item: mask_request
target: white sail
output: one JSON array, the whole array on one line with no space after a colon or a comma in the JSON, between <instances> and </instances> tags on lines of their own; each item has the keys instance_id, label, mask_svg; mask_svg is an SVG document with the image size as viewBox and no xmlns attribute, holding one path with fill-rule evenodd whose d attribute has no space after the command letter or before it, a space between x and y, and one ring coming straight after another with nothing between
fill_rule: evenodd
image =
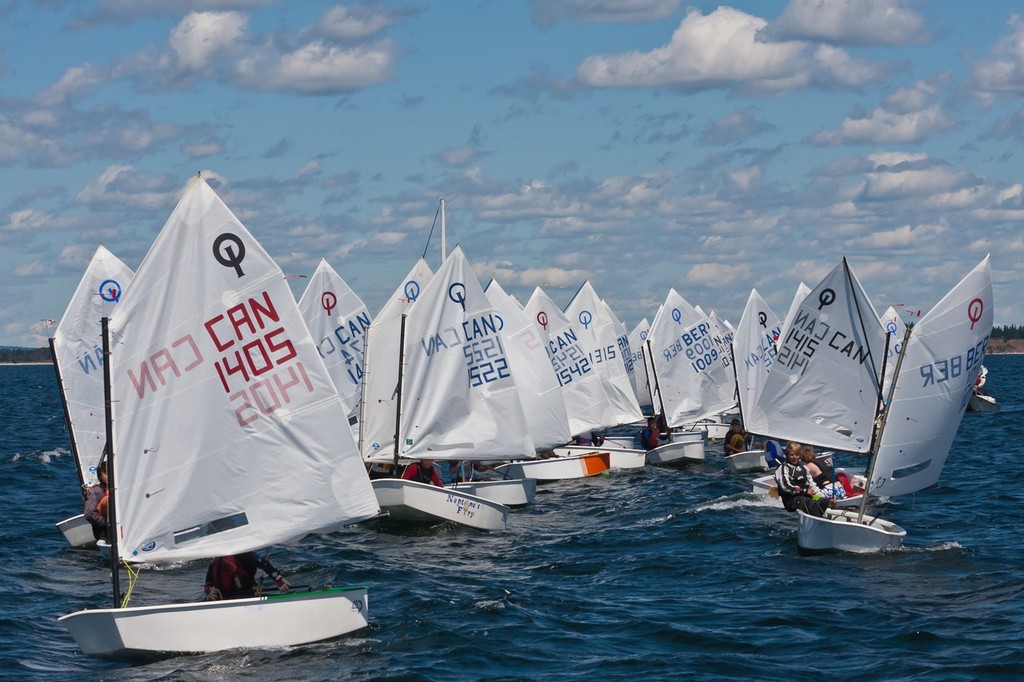
<instances>
[{"instance_id":1,"label":"white sail","mask_svg":"<svg viewBox=\"0 0 1024 682\"><path fill-rule=\"evenodd\" d=\"M541 288L537 286L525 308L526 314L545 340L548 357L561 387L569 420L570 431L574 435L583 435L615 425L617 418L612 410L601 380L580 340L579 332L569 319Z\"/></svg>"},{"instance_id":2,"label":"white sail","mask_svg":"<svg viewBox=\"0 0 1024 682\"><path fill-rule=\"evenodd\" d=\"M746 428L753 433L768 434L778 438L854 452L868 452L871 447L871 436L879 395L879 376L885 333L858 280L844 258L810 293L799 306L791 324L778 346L778 353L757 404L746 419Z\"/></svg>"},{"instance_id":3,"label":"white sail","mask_svg":"<svg viewBox=\"0 0 1024 682\"><path fill-rule=\"evenodd\" d=\"M885 424L869 488L872 494L880 496L896 496L912 493L937 483L982 365L993 323L993 303L990 259L987 257L965 277L914 326L907 344L894 395Z\"/></svg>"},{"instance_id":4,"label":"white sail","mask_svg":"<svg viewBox=\"0 0 1024 682\"><path fill-rule=\"evenodd\" d=\"M714 339L715 330L710 318L689 304L675 289L671 289L651 326L648 340L651 348L654 372L661 399L657 407L664 406L668 426L675 427L713 415L734 406L734 380L722 361L721 353Z\"/></svg>"},{"instance_id":5,"label":"white sail","mask_svg":"<svg viewBox=\"0 0 1024 682\"><path fill-rule=\"evenodd\" d=\"M423 290L406 320L405 364L401 410L401 454L410 458L427 457L438 459L493 459L535 456L535 450L506 350L502 318L495 313L461 248L457 246Z\"/></svg>"},{"instance_id":6,"label":"white sail","mask_svg":"<svg viewBox=\"0 0 1024 682\"><path fill-rule=\"evenodd\" d=\"M757 404L761 393L776 356L776 345L780 339L781 323L777 316L765 302L756 289L752 289L738 325L733 343L739 397L741 412L745 415L749 407Z\"/></svg>"},{"instance_id":7,"label":"white sail","mask_svg":"<svg viewBox=\"0 0 1024 682\"><path fill-rule=\"evenodd\" d=\"M72 447L80 471L82 484L88 487L97 483L96 468L101 458L106 440L101 319L109 316L133 277L133 271L101 245L91 260L55 331L52 341L53 352L62 384L61 388Z\"/></svg>"},{"instance_id":8,"label":"white sail","mask_svg":"<svg viewBox=\"0 0 1024 682\"><path fill-rule=\"evenodd\" d=\"M736 372L733 366L732 345L735 335L735 328L726 320L719 317L713 309L708 315L715 331L713 339L719 352L719 356L728 378L728 386L720 390L723 394L727 392L732 395L734 405L737 395Z\"/></svg>"},{"instance_id":9,"label":"white sail","mask_svg":"<svg viewBox=\"0 0 1024 682\"><path fill-rule=\"evenodd\" d=\"M579 333L579 338L601 380L610 405L611 417L618 424L627 424L640 420L643 416L633 390L624 364L615 321L608 308L597 294L590 282L586 280L564 311Z\"/></svg>"},{"instance_id":10,"label":"white sail","mask_svg":"<svg viewBox=\"0 0 1024 682\"><path fill-rule=\"evenodd\" d=\"M425 260L421 258L415 264L394 293L374 319L368 332L364 357L364 381L360 423L360 452L364 459L385 459L393 457L398 404L396 393L399 375L401 315L409 313L423 289L434 275Z\"/></svg>"},{"instance_id":11,"label":"white sail","mask_svg":"<svg viewBox=\"0 0 1024 682\"><path fill-rule=\"evenodd\" d=\"M785 316L782 323L780 338L784 338L796 315L800 305L811 292L811 290L802 280L798 285L796 291Z\"/></svg>"},{"instance_id":12,"label":"white sail","mask_svg":"<svg viewBox=\"0 0 1024 682\"><path fill-rule=\"evenodd\" d=\"M629 331L625 324L621 321L608 304L606 300L602 299L602 304L606 314L612 321L613 327L616 335L620 358L627 376L629 388L637 402L639 408L639 399L636 398L635 387L635 380L634 376L636 369L634 365L632 352L629 341ZM641 417L643 416L641 408Z\"/></svg>"},{"instance_id":13,"label":"white sail","mask_svg":"<svg viewBox=\"0 0 1024 682\"><path fill-rule=\"evenodd\" d=\"M342 278L325 260L321 259L298 304L300 311L348 414L350 425L354 426L354 433L358 433L357 421L363 370L363 358L366 334L371 324L371 317L365 305Z\"/></svg>"},{"instance_id":14,"label":"white sail","mask_svg":"<svg viewBox=\"0 0 1024 682\"><path fill-rule=\"evenodd\" d=\"M279 267L204 181L195 177L185 191L110 318L115 506L121 558L132 562L170 562L237 553L298 539L307 534L374 516L379 508L345 420L344 409Z\"/></svg>"},{"instance_id":15,"label":"white sail","mask_svg":"<svg viewBox=\"0 0 1024 682\"><path fill-rule=\"evenodd\" d=\"M628 339L633 368L632 376L634 389L639 404L642 410L649 414L654 412L653 392L652 383L649 378L650 368L650 360L647 356L647 349L646 340L649 334L650 324L645 317L630 333Z\"/></svg>"},{"instance_id":16,"label":"white sail","mask_svg":"<svg viewBox=\"0 0 1024 682\"><path fill-rule=\"evenodd\" d=\"M537 450L547 450L566 443L571 439L566 408L558 382L547 356L546 341L518 303L502 289L496 281L491 280L485 292L494 310L504 321L502 335L520 394L533 442Z\"/></svg>"},{"instance_id":17,"label":"white sail","mask_svg":"<svg viewBox=\"0 0 1024 682\"><path fill-rule=\"evenodd\" d=\"M893 306L889 306L880 319L888 336L883 385L883 395L888 395L889 388L902 347L906 325L901 315Z\"/></svg>"}]
</instances>

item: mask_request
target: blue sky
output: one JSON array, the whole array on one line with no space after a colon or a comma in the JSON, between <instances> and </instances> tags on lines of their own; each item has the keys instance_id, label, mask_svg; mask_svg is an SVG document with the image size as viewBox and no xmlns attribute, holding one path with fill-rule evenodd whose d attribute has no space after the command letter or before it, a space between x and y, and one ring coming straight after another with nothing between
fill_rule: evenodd
<instances>
[{"instance_id":1,"label":"blue sky","mask_svg":"<svg viewBox=\"0 0 1024 682\"><path fill-rule=\"evenodd\" d=\"M1023 321L1024 185L1024 5L1010 1L814 0L685 3L674 0L503 0L344 3L294 0L8 0L0 5L0 257L0 345L44 346L50 333L41 320L59 318L99 243L136 269L189 178L199 170L288 274L310 275L323 256L376 314L424 249L440 196L446 197L449 243L460 242L484 283L492 277L524 302L538 283L563 306L586 278L629 326L652 315L670 288L736 324L752 286L783 316L799 280L812 286L846 255L880 313L892 302L927 309L991 251L997 325ZM437 266L437 241L426 256ZM290 279L299 295L306 280Z\"/></svg>"}]
</instances>

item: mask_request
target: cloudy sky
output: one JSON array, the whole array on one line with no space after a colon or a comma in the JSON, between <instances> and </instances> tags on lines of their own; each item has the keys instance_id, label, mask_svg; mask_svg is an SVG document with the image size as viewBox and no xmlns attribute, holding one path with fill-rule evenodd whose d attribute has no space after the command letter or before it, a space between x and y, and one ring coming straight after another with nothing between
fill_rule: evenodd
<instances>
[{"instance_id":1,"label":"cloudy sky","mask_svg":"<svg viewBox=\"0 0 1024 682\"><path fill-rule=\"evenodd\" d=\"M42 320L60 318L91 256L100 243L136 269L190 177L199 170L289 275L310 275L323 256L375 313L424 251L441 195L446 198L449 243L460 242L484 283L492 277L524 301L538 283L562 306L587 278L629 326L652 314L670 289L736 323L753 286L782 317L800 280L812 286L845 255L880 311L893 302L927 309L987 254L992 252L997 324L1024 323L1024 228L1024 6L1018 1L818 0L715 2L668 0L422 0L343 3L312 0L5 0L0 7L0 258L0 345L44 346L51 332ZM425 254L435 270L439 256L436 235Z\"/></svg>"}]
</instances>

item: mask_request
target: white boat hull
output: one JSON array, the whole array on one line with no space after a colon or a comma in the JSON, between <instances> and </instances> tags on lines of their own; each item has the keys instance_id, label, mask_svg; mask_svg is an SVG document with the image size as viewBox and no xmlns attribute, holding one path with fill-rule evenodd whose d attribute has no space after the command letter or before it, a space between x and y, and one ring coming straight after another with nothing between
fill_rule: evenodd
<instances>
[{"instance_id":1,"label":"white boat hull","mask_svg":"<svg viewBox=\"0 0 1024 682\"><path fill-rule=\"evenodd\" d=\"M725 456L726 467L729 472L734 473L742 473L756 471L765 471L768 469L763 450L749 450L731 455Z\"/></svg>"},{"instance_id":2,"label":"white boat hull","mask_svg":"<svg viewBox=\"0 0 1024 682\"><path fill-rule=\"evenodd\" d=\"M128 658L159 654L198 653L240 648L286 647L334 638L367 625L368 598L366 587L325 589L308 592L296 592L243 599L109 609L89 609L59 617L84 654L106 658Z\"/></svg>"},{"instance_id":3,"label":"white boat hull","mask_svg":"<svg viewBox=\"0 0 1024 682\"><path fill-rule=\"evenodd\" d=\"M835 551L866 553L896 549L902 546L906 531L896 524L877 517L866 515L858 522L859 510L853 509L839 510L831 509L826 511L825 517L815 517L798 510L798 545L801 550L814 552Z\"/></svg>"},{"instance_id":4,"label":"white boat hull","mask_svg":"<svg viewBox=\"0 0 1024 682\"><path fill-rule=\"evenodd\" d=\"M371 483L381 510L387 513L391 519L399 521L430 522L450 522L481 530L493 531L506 529L509 508L503 504L459 490L439 487L415 481L395 478L371 480Z\"/></svg>"},{"instance_id":5,"label":"white boat hull","mask_svg":"<svg viewBox=\"0 0 1024 682\"><path fill-rule=\"evenodd\" d=\"M526 505L532 501L536 495L537 483L536 479L510 479L487 480L464 482L451 485L452 489L471 494L510 507Z\"/></svg>"},{"instance_id":6,"label":"white boat hull","mask_svg":"<svg viewBox=\"0 0 1024 682\"><path fill-rule=\"evenodd\" d=\"M590 452L585 454L568 457L556 457L544 459L517 461L497 466L496 470L516 478L531 478L541 481L565 480L583 478L603 473L610 468L610 455L606 452Z\"/></svg>"},{"instance_id":7,"label":"white boat hull","mask_svg":"<svg viewBox=\"0 0 1024 682\"><path fill-rule=\"evenodd\" d=\"M673 434L673 441L646 452L646 462L653 465L663 465L701 462L705 461L705 453L703 437L683 439L677 438L682 434Z\"/></svg>"},{"instance_id":8,"label":"white boat hull","mask_svg":"<svg viewBox=\"0 0 1024 682\"><path fill-rule=\"evenodd\" d=\"M609 453L609 470L615 470L634 469L643 468L646 462L645 450L616 446L608 447L608 440L598 449L588 446L567 446L553 449L554 453L560 457L570 457L594 452Z\"/></svg>"},{"instance_id":9,"label":"white boat hull","mask_svg":"<svg viewBox=\"0 0 1024 682\"><path fill-rule=\"evenodd\" d=\"M713 421L703 421L686 425L682 428L687 431L695 429L702 430L706 433L707 440L716 441L723 439L728 433L730 428L730 424Z\"/></svg>"},{"instance_id":10,"label":"white boat hull","mask_svg":"<svg viewBox=\"0 0 1024 682\"><path fill-rule=\"evenodd\" d=\"M1000 410L1000 406L993 397L988 395L975 393L970 396L968 404L968 410L981 413L998 413Z\"/></svg>"},{"instance_id":11,"label":"white boat hull","mask_svg":"<svg viewBox=\"0 0 1024 682\"><path fill-rule=\"evenodd\" d=\"M84 515L80 514L64 520L56 524L57 527L61 532L71 547L89 547L96 544L96 540L94 536L91 524L85 519Z\"/></svg>"}]
</instances>

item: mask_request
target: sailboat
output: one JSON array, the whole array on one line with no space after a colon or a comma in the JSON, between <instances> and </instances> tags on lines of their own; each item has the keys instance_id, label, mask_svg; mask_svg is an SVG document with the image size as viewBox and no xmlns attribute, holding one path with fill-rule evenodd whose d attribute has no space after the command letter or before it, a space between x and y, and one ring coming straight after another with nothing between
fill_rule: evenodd
<instances>
[{"instance_id":1,"label":"sailboat","mask_svg":"<svg viewBox=\"0 0 1024 682\"><path fill-rule=\"evenodd\" d=\"M993 321L993 306L990 258L986 258L969 273L916 324L908 325L884 409L879 419L871 462L868 469L867 487L859 510L829 510L823 519L798 512L798 546L805 551L834 550L868 552L895 548L902 544L906 531L892 522L866 515L867 496L892 497L913 493L934 485L938 480L971 395L987 349Z\"/></svg>"},{"instance_id":2,"label":"sailboat","mask_svg":"<svg viewBox=\"0 0 1024 682\"><path fill-rule=\"evenodd\" d=\"M996 399L985 391L985 385L987 381L988 370L983 366L975 386L968 404L968 411L983 413L998 413L1001 408Z\"/></svg>"},{"instance_id":3,"label":"sailboat","mask_svg":"<svg viewBox=\"0 0 1024 682\"><path fill-rule=\"evenodd\" d=\"M400 331L401 355L393 360L401 367L395 398L397 410L395 446L391 454L396 472L400 460L425 459L448 461L492 461L536 456L506 348L503 319L495 313L461 248L455 247L403 318ZM509 507L458 488L442 488L401 478L375 478L372 484L382 508L397 520L428 521L448 521L483 530L503 530L506 526Z\"/></svg>"},{"instance_id":4,"label":"sailboat","mask_svg":"<svg viewBox=\"0 0 1024 682\"><path fill-rule=\"evenodd\" d=\"M653 392L648 379L647 365L649 361L646 355L646 340L649 333L650 323L648 319L644 317L629 334L628 343L631 354L631 363L633 370L631 377L633 381L634 391L642 412L646 414L654 414L654 408Z\"/></svg>"},{"instance_id":5,"label":"sailboat","mask_svg":"<svg viewBox=\"0 0 1024 682\"><path fill-rule=\"evenodd\" d=\"M86 655L113 657L296 645L336 637L366 625L368 597L366 587L320 588L234 600L129 606L120 589L120 564L161 565L242 553L277 544L295 542L313 532L324 533L377 515L379 510L338 396L279 267L202 178L194 177L104 327L103 344L110 497L112 608L88 608L59 618Z\"/></svg>"},{"instance_id":6,"label":"sailboat","mask_svg":"<svg viewBox=\"0 0 1024 682\"><path fill-rule=\"evenodd\" d=\"M395 448L395 426L398 415L398 397L396 392L400 375L398 359L402 351L401 334L401 319L410 311L423 289L433 277L433 273L426 261L421 257L413 266L397 289L374 318L367 332L363 361L364 373L360 411L359 449L366 462L388 463Z\"/></svg>"},{"instance_id":7,"label":"sailboat","mask_svg":"<svg viewBox=\"0 0 1024 682\"><path fill-rule=\"evenodd\" d=\"M677 429L720 413L735 406L735 383L731 372L722 361L722 352L715 340L714 325L708 316L692 306L674 289L670 289L666 299L652 323L648 339L648 351L652 360L651 368L657 403L670 429ZM699 453L691 442L680 459L675 452L666 453L672 457L660 456L657 449L648 454L648 462L666 464L678 461L694 461L693 456L699 454L698 462L704 459L703 436ZM686 434L673 433L674 440Z\"/></svg>"},{"instance_id":8,"label":"sailboat","mask_svg":"<svg viewBox=\"0 0 1024 682\"><path fill-rule=\"evenodd\" d=\"M81 492L98 483L97 470L106 443L103 395L103 357L100 345L101 319L109 315L134 275L133 271L104 247L100 245L93 256L50 341L50 347L65 416L65 423L76 465ZM92 527L81 513L56 524L71 547L84 547L96 544Z\"/></svg>"},{"instance_id":9,"label":"sailboat","mask_svg":"<svg viewBox=\"0 0 1024 682\"><path fill-rule=\"evenodd\" d=\"M870 452L877 408L882 398L882 382L887 334L845 257L819 284L791 308L790 322L783 324L783 335L777 345L777 353L758 400L745 408L744 420L748 431L828 449L864 454ZM754 480L754 489L770 493L776 488L771 475ZM855 505L861 500L859 494L837 501L837 505Z\"/></svg>"},{"instance_id":10,"label":"sailboat","mask_svg":"<svg viewBox=\"0 0 1024 682\"><path fill-rule=\"evenodd\" d=\"M741 420L745 405L756 404L776 356L776 346L781 334L781 322L756 290L752 289L743 312L733 340L733 352ZM768 468L763 450L748 450L725 456L727 470L734 473L763 470Z\"/></svg>"},{"instance_id":11,"label":"sailboat","mask_svg":"<svg viewBox=\"0 0 1024 682\"><path fill-rule=\"evenodd\" d=\"M523 310L541 342L546 354L548 363L557 381L568 422L569 433L573 435L587 435L616 423L614 413L600 377L581 342L579 332L563 312L538 285ZM604 451L592 451L588 451L530 460L509 462L496 468L501 472L514 477L550 481L590 477L607 471L610 467L610 454Z\"/></svg>"},{"instance_id":12,"label":"sailboat","mask_svg":"<svg viewBox=\"0 0 1024 682\"><path fill-rule=\"evenodd\" d=\"M358 402L362 383L364 350L366 333L371 326L371 316L362 301L325 259L321 259L298 303L300 310L347 411L349 424L356 438L359 431L358 419L359 409Z\"/></svg>"},{"instance_id":13,"label":"sailboat","mask_svg":"<svg viewBox=\"0 0 1024 682\"><path fill-rule=\"evenodd\" d=\"M638 432L641 427L638 423L644 418L625 364L631 361L627 335L619 333L617 325L622 326L605 301L598 296L588 279L580 288L563 311L568 319L578 322L576 328L580 342L587 353L590 361L600 379L615 422L611 427L635 424ZM600 450L608 452L610 468L615 470L642 468L646 462L646 453L645 449L626 446L621 442L610 443L606 441L600 445ZM555 448L557 455L578 455L596 449L587 445Z\"/></svg>"}]
</instances>

